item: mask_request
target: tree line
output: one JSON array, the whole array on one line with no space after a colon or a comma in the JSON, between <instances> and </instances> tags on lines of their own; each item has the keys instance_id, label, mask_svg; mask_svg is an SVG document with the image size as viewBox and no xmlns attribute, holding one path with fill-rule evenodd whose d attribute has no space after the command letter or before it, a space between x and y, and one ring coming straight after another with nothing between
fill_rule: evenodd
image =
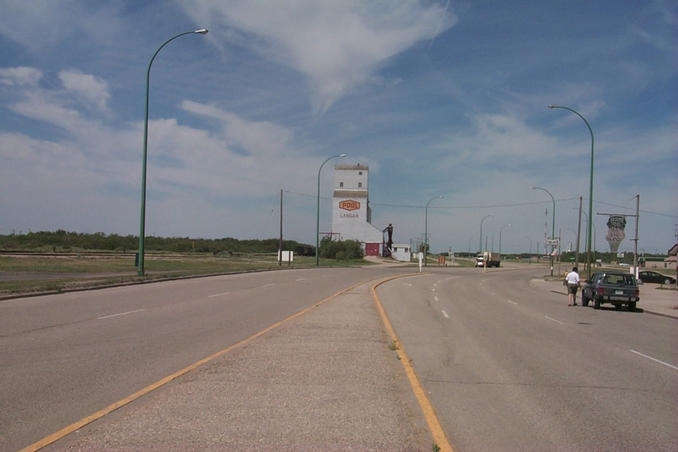
<instances>
[{"instance_id":1,"label":"tree line","mask_svg":"<svg viewBox=\"0 0 678 452\"><path fill-rule=\"evenodd\" d=\"M0 249L10 251L54 251L91 250L125 252L133 252L138 250L139 236L98 233L81 233L58 230L56 231L43 231L18 234L0 235ZM277 253L279 245L279 239L272 238L260 240L256 239L242 240L228 237L215 239L208 239L184 237L163 237L147 236L144 241L145 250L150 251L173 252L209 252L214 254L227 253ZM283 250L292 250L297 255L315 255L315 246L284 239L283 244Z\"/></svg>"}]
</instances>

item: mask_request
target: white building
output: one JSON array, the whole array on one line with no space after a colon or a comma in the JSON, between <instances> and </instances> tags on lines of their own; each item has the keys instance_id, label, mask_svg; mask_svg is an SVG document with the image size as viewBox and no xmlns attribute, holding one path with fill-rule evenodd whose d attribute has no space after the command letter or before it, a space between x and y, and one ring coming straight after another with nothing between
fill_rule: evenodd
<instances>
[{"instance_id":1,"label":"white building","mask_svg":"<svg viewBox=\"0 0 678 452\"><path fill-rule=\"evenodd\" d=\"M395 242L392 246L392 258L399 261L407 262L411 262L411 252L409 244L395 244Z\"/></svg>"},{"instance_id":2,"label":"white building","mask_svg":"<svg viewBox=\"0 0 678 452\"><path fill-rule=\"evenodd\" d=\"M341 240L356 240L361 242L366 255L381 255L383 238L383 231L370 224L371 216L371 210L369 206L368 187L368 166L359 165L335 165L334 180L332 230L332 234L338 234Z\"/></svg>"}]
</instances>

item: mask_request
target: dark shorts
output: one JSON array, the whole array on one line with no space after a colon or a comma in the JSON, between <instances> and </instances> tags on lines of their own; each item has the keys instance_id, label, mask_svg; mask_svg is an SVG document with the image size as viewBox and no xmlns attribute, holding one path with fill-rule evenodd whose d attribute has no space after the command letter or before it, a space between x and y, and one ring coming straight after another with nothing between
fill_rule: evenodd
<instances>
[{"instance_id":1,"label":"dark shorts","mask_svg":"<svg viewBox=\"0 0 678 452\"><path fill-rule=\"evenodd\" d=\"M576 295L578 289L578 285L576 284L568 284L568 293Z\"/></svg>"}]
</instances>

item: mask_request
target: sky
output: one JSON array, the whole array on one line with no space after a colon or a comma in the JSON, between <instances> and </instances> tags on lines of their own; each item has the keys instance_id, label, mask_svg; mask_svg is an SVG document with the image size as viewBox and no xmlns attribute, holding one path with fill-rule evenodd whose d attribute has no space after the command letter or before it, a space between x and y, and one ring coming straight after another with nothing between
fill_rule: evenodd
<instances>
[{"instance_id":1,"label":"sky","mask_svg":"<svg viewBox=\"0 0 678 452\"><path fill-rule=\"evenodd\" d=\"M431 251L477 251L481 224L490 249L505 252L536 252L552 229L553 202L544 187L555 199L555 230L565 249L576 246L579 198L588 212L591 136L585 122L569 110L546 108L550 104L571 107L587 119L594 133L593 225L596 250L608 250L605 213L635 214L636 195L640 195L639 251L664 253L678 239L678 5L672 0L573 2L569 0L497 1L357 0L178 0L174 1L0 0L0 234L47 230L139 234L146 72L152 56L165 41L184 31L209 28L207 35L189 33L168 43L155 57L150 71L146 235L203 238L233 237L247 239L279 237L280 193L283 189L283 237L306 243L315 243L318 168L326 158L343 153L349 156L326 164L321 174L320 232L331 230L332 165L368 164L372 223L380 229L392 222L395 243L410 243L423 237L426 214ZM621 250L634 250L635 217L629 217Z\"/></svg>"}]
</instances>

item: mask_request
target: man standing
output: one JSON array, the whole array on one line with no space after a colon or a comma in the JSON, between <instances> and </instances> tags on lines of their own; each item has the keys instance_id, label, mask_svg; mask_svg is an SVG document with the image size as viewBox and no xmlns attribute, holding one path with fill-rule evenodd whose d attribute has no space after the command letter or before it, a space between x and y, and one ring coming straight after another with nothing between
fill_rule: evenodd
<instances>
[{"instance_id":1,"label":"man standing","mask_svg":"<svg viewBox=\"0 0 678 452\"><path fill-rule=\"evenodd\" d=\"M568 306L576 306L576 296L578 288L580 283L580 279L577 267L573 267L572 271L566 275L565 280L568 290Z\"/></svg>"}]
</instances>

